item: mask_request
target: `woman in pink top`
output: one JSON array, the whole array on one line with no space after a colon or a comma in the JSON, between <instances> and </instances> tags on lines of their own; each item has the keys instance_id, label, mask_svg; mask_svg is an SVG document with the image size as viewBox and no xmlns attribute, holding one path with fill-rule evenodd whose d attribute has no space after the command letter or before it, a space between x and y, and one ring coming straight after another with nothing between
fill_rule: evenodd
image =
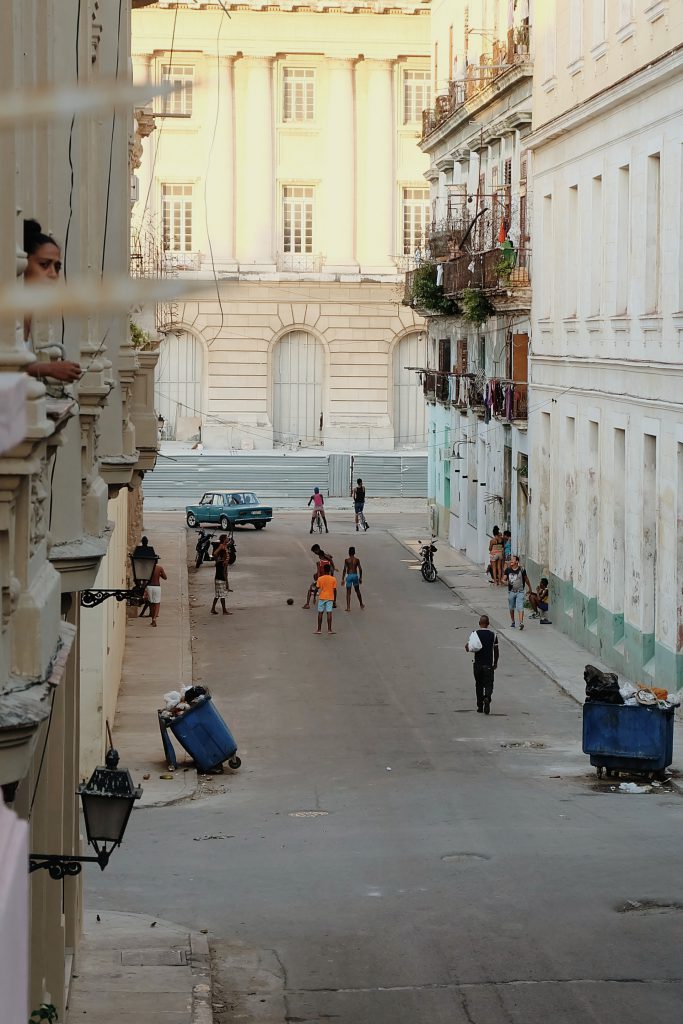
<instances>
[{"instance_id":1,"label":"woman in pink top","mask_svg":"<svg viewBox=\"0 0 683 1024\"><path fill-rule=\"evenodd\" d=\"M314 492L309 500L308 505L309 507L313 502L313 511L311 519L310 533L313 533L316 515L319 511L325 527L325 532L329 532L324 509L324 499L318 487L314 487Z\"/></svg>"}]
</instances>

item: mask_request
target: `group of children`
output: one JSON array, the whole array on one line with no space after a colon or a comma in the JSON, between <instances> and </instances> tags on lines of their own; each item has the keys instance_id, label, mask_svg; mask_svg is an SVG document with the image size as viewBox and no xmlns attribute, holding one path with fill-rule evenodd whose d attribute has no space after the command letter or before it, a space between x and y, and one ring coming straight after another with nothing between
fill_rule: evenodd
<instances>
[{"instance_id":1,"label":"group of children","mask_svg":"<svg viewBox=\"0 0 683 1024\"><path fill-rule=\"evenodd\" d=\"M306 609L310 608L312 600L317 600L317 610L318 614L316 636L322 633L323 615L327 617L327 634L333 634L332 621L333 610L336 606L337 584L335 576L336 569L333 557L322 550L318 544L314 544L311 549L316 559L316 568L307 593L306 602L302 607ZM346 585L346 611L351 612L351 590L355 590L361 609L365 608L360 589L363 571L360 560L356 554L355 547L351 546L348 550L348 556L344 562L341 583Z\"/></svg>"}]
</instances>

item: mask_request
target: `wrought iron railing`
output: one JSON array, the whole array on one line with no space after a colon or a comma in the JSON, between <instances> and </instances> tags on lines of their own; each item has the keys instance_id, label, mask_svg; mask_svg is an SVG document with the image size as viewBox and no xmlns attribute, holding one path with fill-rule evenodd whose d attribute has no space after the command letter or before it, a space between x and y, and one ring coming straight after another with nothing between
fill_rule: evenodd
<instances>
[{"instance_id":1,"label":"wrought iron railing","mask_svg":"<svg viewBox=\"0 0 683 1024\"><path fill-rule=\"evenodd\" d=\"M277 269L281 272L306 273L321 273L324 265L324 257L320 254L277 253Z\"/></svg>"}]
</instances>

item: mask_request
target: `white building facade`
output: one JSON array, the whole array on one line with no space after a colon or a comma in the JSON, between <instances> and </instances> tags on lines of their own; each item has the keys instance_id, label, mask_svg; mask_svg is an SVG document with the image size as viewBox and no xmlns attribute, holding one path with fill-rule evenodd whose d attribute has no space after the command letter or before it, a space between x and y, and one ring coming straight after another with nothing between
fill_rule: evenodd
<instances>
[{"instance_id":1,"label":"white building facade","mask_svg":"<svg viewBox=\"0 0 683 1024\"><path fill-rule=\"evenodd\" d=\"M432 71L436 94L434 106L424 111L421 149L429 155L430 219L428 244L407 276L405 301L428 317L427 369L421 376L428 409L429 496L434 506L434 529L475 561L484 561L493 525L511 529L515 548L523 555L526 546L527 466L527 370L531 299L530 164L525 142L530 132L532 67L529 5L475 2L464 6L451 0L432 5Z\"/></svg>"},{"instance_id":2,"label":"white building facade","mask_svg":"<svg viewBox=\"0 0 683 1024\"><path fill-rule=\"evenodd\" d=\"M608 4L548 0L536 25L538 62L534 90L534 233L545 254L536 271L533 297L530 412L530 566L551 579L552 620L578 641L632 679L673 689L683 686L683 110L683 10L680 4L637 0Z\"/></svg>"},{"instance_id":3,"label":"white building facade","mask_svg":"<svg viewBox=\"0 0 683 1024\"><path fill-rule=\"evenodd\" d=\"M251 0L241 4L166 5L136 12L133 21L134 71L137 81L175 81L182 91L154 112L157 128L137 176L134 216L139 232L141 260L150 238L171 272L214 282L215 288L167 313L157 375L157 404L165 420L166 436L184 439L200 436L205 446L219 448L325 447L332 450L422 447L425 441L424 413L414 376L402 368L424 358L423 319L400 304L403 258L423 241L429 194L423 175L426 162L416 145L422 108L429 104L429 10L424 4L403 0L384 5L265 4Z\"/></svg>"}]
</instances>

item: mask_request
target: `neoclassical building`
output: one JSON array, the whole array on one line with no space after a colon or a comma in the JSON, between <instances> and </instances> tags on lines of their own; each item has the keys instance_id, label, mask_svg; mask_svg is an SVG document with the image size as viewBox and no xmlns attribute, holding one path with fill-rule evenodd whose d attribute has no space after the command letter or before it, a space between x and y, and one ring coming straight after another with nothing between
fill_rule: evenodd
<instances>
[{"instance_id":1,"label":"neoclassical building","mask_svg":"<svg viewBox=\"0 0 683 1024\"><path fill-rule=\"evenodd\" d=\"M157 374L157 405L164 418L166 435L180 439L201 435L204 444L216 448L270 448L274 446L380 449L421 446L425 443L424 408L414 374L404 368L424 361L422 318L400 304L403 260L423 244L430 195L423 174L428 163L417 147L422 111L430 97L428 6L408 0L384 4L248 3L165 4L136 12L133 19L133 62L136 81L174 82L178 91L151 111L157 126L134 182L134 229L141 263L155 247L165 273L193 276L204 283L195 301L169 308L156 322L163 335Z\"/></svg>"}]
</instances>

